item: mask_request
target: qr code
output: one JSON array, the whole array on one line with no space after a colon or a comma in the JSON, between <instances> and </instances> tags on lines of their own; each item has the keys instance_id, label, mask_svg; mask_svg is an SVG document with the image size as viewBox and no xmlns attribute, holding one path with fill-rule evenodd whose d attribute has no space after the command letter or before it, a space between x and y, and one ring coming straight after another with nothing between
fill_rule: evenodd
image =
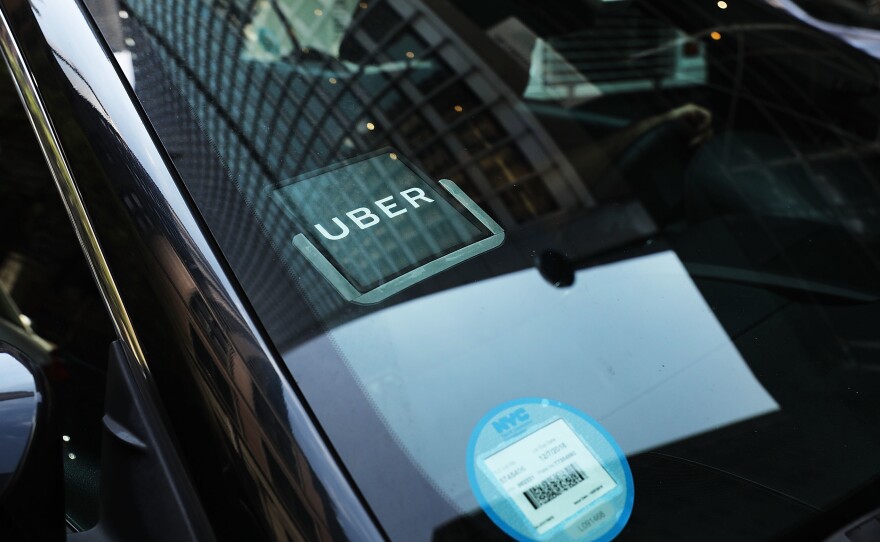
<instances>
[{"instance_id":1,"label":"qr code","mask_svg":"<svg viewBox=\"0 0 880 542\"><path fill-rule=\"evenodd\" d=\"M567 491L585 480L586 476L576 465L572 464L555 473L538 484L528 489L524 493L525 497L536 510L558 497Z\"/></svg>"}]
</instances>

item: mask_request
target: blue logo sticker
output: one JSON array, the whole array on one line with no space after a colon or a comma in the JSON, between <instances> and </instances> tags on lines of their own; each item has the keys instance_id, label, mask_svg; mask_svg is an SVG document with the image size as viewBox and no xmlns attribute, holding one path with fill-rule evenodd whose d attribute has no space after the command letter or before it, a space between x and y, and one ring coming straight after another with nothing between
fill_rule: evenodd
<instances>
[{"instance_id":1,"label":"blue logo sticker","mask_svg":"<svg viewBox=\"0 0 880 542\"><path fill-rule=\"evenodd\" d=\"M483 418L473 432L468 447L467 468L470 485L480 505L490 518L511 537L521 541L561 542L576 541L609 541L619 534L629 519L634 501L634 489L631 471L624 455L614 440L595 420L567 405L546 399L528 398L505 403L494 409Z\"/></svg>"},{"instance_id":2,"label":"blue logo sticker","mask_svg":"<svg viewBox=\"0 0 880 542\"><path fill-rule=\"evenodd\" d=\"M530 418L525 408L519 408L508 414L500 417L491 423L497 432L503 435L509 432L518 426L522 427L522 424L528 422Z\"/></svg>"}]
</instances>

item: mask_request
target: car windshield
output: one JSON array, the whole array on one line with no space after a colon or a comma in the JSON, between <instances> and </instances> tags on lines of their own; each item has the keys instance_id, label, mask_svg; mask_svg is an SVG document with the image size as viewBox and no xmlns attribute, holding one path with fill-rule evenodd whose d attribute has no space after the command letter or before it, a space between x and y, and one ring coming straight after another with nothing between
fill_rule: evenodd
<instances>
[{"instance_id":1,"label":"car windshield","mask_svg":"<svg viewBox=\"0 0 880 542\"><path fill-rule=\"evenodd\" d=\"M535 398L558 402L590 419L617 444L631 471L636 500L621 539L766 539L785 533L868 485L880 474L880 302L880 146L880 67L875 59L769 3L753 0L699 1L498 0L128 0L91 2L96 19L166 150L264 327L336 453L385 532L394 541L504 538L504 503L482 502L470 468L497 460L468 448L484 417L512 401ZM535 509L557 496L544 485L526 490ZM580 483L579 470L554 479L555 488ZM563 438L578 425L547 426Z\"/></svg>"}]
</instances>

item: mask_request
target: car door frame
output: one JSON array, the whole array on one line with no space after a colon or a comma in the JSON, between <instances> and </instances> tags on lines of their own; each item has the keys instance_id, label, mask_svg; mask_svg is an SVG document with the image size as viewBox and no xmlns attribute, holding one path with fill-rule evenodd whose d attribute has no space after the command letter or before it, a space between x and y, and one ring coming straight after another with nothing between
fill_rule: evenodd
<instances>
[{"instance_id":1,"label":"car door frame","mask_svg":"<svg viewBox=\"0 0 880 542\"><path fill-rule=\"evenodd\" d=\"M84 6L78 1L0 0L0 46L123 347L139 367L141 376L161 406L163 418L218 538L250 537L379 540L385 538L375 518L332 449L236 281L119 68Z\"/></svg>"}]
</instances>

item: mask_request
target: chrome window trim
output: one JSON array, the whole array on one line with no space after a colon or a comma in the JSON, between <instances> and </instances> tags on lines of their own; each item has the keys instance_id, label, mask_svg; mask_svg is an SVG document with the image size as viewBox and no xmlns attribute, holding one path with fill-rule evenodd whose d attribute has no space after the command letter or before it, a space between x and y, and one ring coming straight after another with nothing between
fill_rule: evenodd
<instances>
[{"instance_id":1,"label":"chrome window trim","mask_svg":"<svg viewBox=\"0 0 880 542\"><path fill-rule=\"evenodd\" d=\"M117 333L143 370L148 367L128 314L110 270L79 191L76 185L56 131L48 114L33 77L15 40L5 11L0 9L0 43L5 61L15 81L15 86L75 231Z\"/></svg>"}]
</instances>

